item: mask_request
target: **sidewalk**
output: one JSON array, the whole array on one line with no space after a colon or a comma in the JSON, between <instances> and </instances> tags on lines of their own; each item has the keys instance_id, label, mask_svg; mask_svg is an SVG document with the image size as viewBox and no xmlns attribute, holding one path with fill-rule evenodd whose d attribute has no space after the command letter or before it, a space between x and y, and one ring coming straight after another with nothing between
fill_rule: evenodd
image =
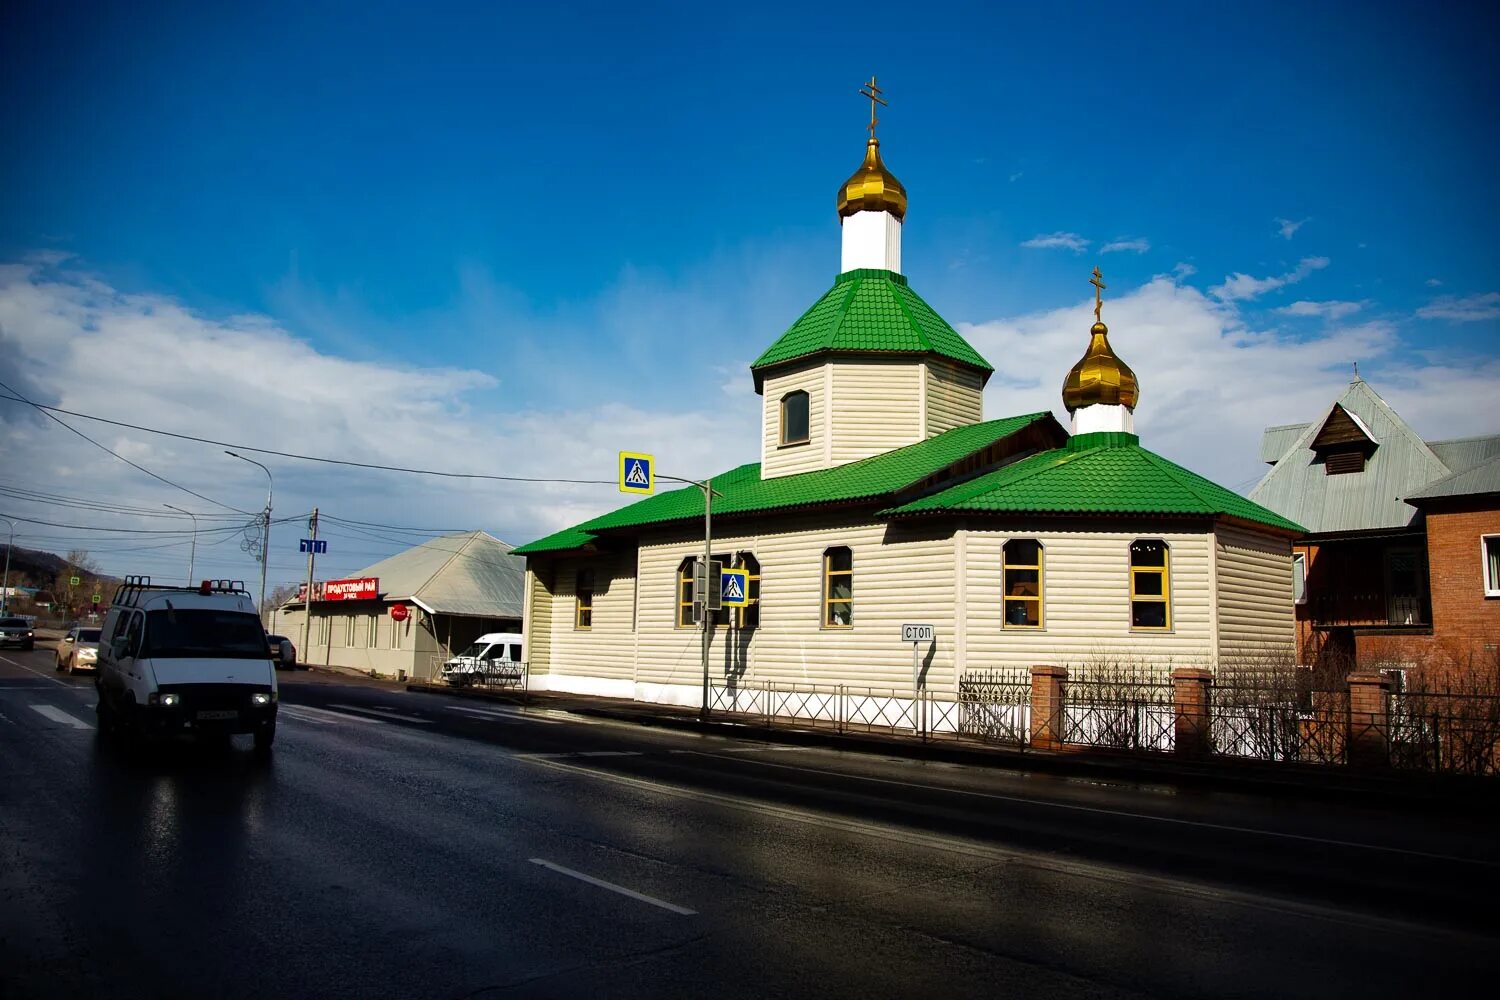
<instances>
[{"instance_id":1,"label":"sidewalk","mask_svg":"<svg viewBox=\"0 0 1500 1000\"><path fill-rule=\"evenodd\" d=\"M1342 799L1353 803L1467 813L1500 811L1500 780L1455 775L1354 768L1221 757L1189 761L1154 752L1110 752L1083 748L1058 751L1028 749L946 734L926 738L897 732L840 732L799 719L778 719L775 725L717 714L704 722L698 709L571 693L452 687L444 684L406 683L406 690L462 698L538 707L635 724L785 744L1121 782L1164 784L1201 790Z\"/></svg>"}]
</instances>

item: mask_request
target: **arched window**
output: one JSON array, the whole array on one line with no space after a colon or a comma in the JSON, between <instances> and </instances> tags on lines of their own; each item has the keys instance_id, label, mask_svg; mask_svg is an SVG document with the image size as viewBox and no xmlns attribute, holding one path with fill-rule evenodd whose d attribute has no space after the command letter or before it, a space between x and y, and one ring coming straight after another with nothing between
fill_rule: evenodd
<instances>
[{"instance_id":1,"label":"arched window","mask_svg":"<svg viewBox=\"0 0 1500 1000\"><path fill-rule=\"evenodd\" d=\"M693 628L696 623L693 605L694 573L695 560L692 556L681 561L677 577L677 603L675 623L677 628Z\"/></svg>"},{"instance_id":2,"label":"arched window","mask_svg":"<svg viewBox=\"0 0 1500 1000\"><path fill-rule=\"evenodd\" d=\"M582 570L577 573L575 591L576 598L575 615L575 630L588 630L592 628L592 610L594 591L594 575L592 570Z\"/></svg>"},{"instance_id":3,"label":"arched window","mask_svg":"<svg viewBox=\"0 0 1500 1000\"><path fill-rule=\"evenodd\" d=\"M747 571L748 591L747 597L749 602L745 607L737 609L737 627L741 629L756 629L760 623L760 601L761 569L757 559L751 553L743 552L736 557L736 568Z\"/></svg>"},{"instance_id":4,"label":"arched window","mask_svg":"<svg viewBox=\"0 0 1500 1000\"><path fill-rule=\"evenodd\" d=\"M809 394L798 389L783 396L780 405L780 444L784 445L806 443L809 439Z\"/></svg>"},{"instance_id":5,"label":"arched window","mask_svg":"<svg viewBox=\"0 0 1500 1000\"><path fill-rule=\"evenodd\" d=\"M828 548L824 554L824 609L823 626L830 628L852 628L852 577L852 551L846 546Z\"/></svg>"},{"instance_id":6,"label":"arched window","mask_svg":"<svg viewBox=\"0 0 1500 1000\"><path fill-rule=\"evenodd\" d=\"M1138 629L1166 630L1171 628L1169 548L1164 541L1157 539L1137 539L1130 544L1130 579L1131 627Z\"/></svg>"},{"instance_id":7,"label":"arched window","mask_svg":"<svg viewBox=\"0 0 1500 1000\"><path fill-rule=\"evenodd\" d=\"M1036 539L1010 539L1003 547L1003 628L1041 628L1043 624L1043 547Z\"/></svg>"}]
</instances>

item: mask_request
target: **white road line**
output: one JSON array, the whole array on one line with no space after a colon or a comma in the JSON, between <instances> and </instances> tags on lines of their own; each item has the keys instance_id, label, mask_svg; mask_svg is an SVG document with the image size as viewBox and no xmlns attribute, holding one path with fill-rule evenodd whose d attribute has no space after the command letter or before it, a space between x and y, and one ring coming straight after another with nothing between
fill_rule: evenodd
<instances>
[{"instance_id":1,"label":"white road line","mask_svg":"<svg viewBox=\"0 0 1500 1000\"><path fill-rule=\"evenodd\" d=\"M696 915L697 911L652 897L627 888L539 858L531 858L529 862L595 886L680 915Z\"/></svg>"},{"instance_id":2,"label":"white road line","mask_svg":"<svg viewBox=\"0 0 1500 1000\"><path fill-rule=\"evenodd\" d=\"M330 708L369 714L422 725L433 725L432 721L401 713L391 709L378 707L368 708L343 704L331 704Z\"/></svg>"},{"instance_id":3,"label":"white road line","mask_svg":"<svg viewBox=\"0 0 1500 1000\"><path fill-rule=\"evenodd\" d=\"M50 676L24 664L6 657L0 656L0 662L8 663L18 667L45 679L54 684L62 687L72 689L74 686Z\"/></svg>"},{"instance_id":4,"label":"white road line","mask_svg":"<svg viewBox=\"0 0 1500 1000\"><path fill-rule=\"evenodd\" d=\"M1500 862L1387 846L1198 820L1160 816L1117 809L1034 799L1021 796L954 788L790 764L755 761L762 767L799 771L847 780L851 779L873 783L900 786L955 795L1099 815L1105 815L1148 822L1191 827L1345 848L1349 848L1493 868L1500 867ZM715 757L721 752L701 752L702 756Z\"/></svg>"},{"instance_id":5,"label":"white road line","mask_svg":"<svg viewBox=\"0 0 1500 1000\"><path fill-rule=\"evenodd\" d=\"M644 752L636 751L582 751L576 752L572 755L579 757L627 757L642 756Z\"/></svg>"},{"instance_id":6,"label":"white road line","mask_svg":"<svg viewBox=\"0 0 1500 1000\"><path fill-rule=\"evenodd\" d=\"M337 726L341 723L325 718L321 718L308 714L303 714L282 704L279 710L279 715L318 725L329 726ZM374 721L372 720L354 719L353 721Z\"/></svg>"},{"instance_id":7,"label":"white road line","mask_svg":"<svg viewBox=\"0 0 1500 1000\"><path fill-rule=\"evenodd\" d=\"M299 704L294 707L297 712L310 713L319 718L325 718L339 722L352 722L370 725L385 725L381 720L337 712L328 711L324 709ZM288 706L284 703L279 711L286 711Z\"/></svg>"},{"instance_id":8,"label":"white road line","mask_svg":"<svg viewBox=\"0 0 1500 1000\"><path fill-rule=\"evenodd\" d=\"M481 716L504 722L515 723L527 722L540 724L557 725L563 724L560 720L536 718L518 711L510 711L495 709L486 709L463 706L448 706L449 710Z\"/></svg>"},{"instance_id":9,"label":"white road line","mask_svg":"<svg viewBox=\"0 0 1500 1000\"><path fill-rule=\"evenodd\" d=\"M8 724L15 725L16 723L3 714L0 714L0 721Z\"/></svg>"},{"instance_id":10,"label":"white road line","mask_svg":"<svg viewBox=\"0 0 1500 1000\"><path fill-rule=\"evenodd\" d=\"M81 730L90 730L95 727L80 720L62 710L50 705L40 704L31 704L30 708L52 721Z\"/></svg>"}]
</instances>

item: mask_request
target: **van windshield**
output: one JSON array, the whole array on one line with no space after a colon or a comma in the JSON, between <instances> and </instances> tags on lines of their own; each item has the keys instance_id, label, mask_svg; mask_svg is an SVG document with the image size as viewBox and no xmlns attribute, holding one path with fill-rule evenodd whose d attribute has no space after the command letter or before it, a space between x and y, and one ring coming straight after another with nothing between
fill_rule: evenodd
<instances>
[{"instance_id":1,"label":"van windshield","mask_svg":"<svg viewBox=\"0 0 1500 1000\"><path fill-rule=\"evenodd\" d=\"M255 615L243 612L208 609L151 610L147 616L146 638L141 655L158 658L210 657L222 658L270 659L270 651L261 622Z\"/></svg>"},{"instance_id":2,"label":"van windshield","mask_svg":"<svg viewBox=\"0 0 1500 1000\"><path fill-rule=\"evenodd\" d=\"M491 644L487 642L475 642L459 653L456 658L478 658Z\"/></svg>"}]
</instances>

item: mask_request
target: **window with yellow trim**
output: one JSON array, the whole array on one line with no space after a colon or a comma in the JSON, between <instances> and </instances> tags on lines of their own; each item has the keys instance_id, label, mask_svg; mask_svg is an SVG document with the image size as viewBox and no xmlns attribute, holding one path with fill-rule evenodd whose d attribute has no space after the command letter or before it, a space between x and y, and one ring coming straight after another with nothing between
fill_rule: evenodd
<instances>
[{"instance_id":1,"label":"window with yellow trim","mask_svg":"<svg viewBox=\"0 0 1500 1000\"><path fill-rule=\"evenodd\" d=\"M747 552L741 552L736 559L736 568L746 570L748 586L748 604L744 607L736 609L736 626L740 629L753 629L760 626L760 597L761 567L754 555Z\"/></svg>"},{"instance_id":2,"label":"window with yellow trim","mask_svg":"<svg viewBox=\"0 0 1500 1000\"><path fill-rule=\"evenodd\" d=\"M783 445L806 443L809 439L809 427L810 397L806 391L796 390L783 396L780 405L780 430L779 443Z\"/></svg>"},{"instance_id":3,"label":"window with yellow trim","mask_svg":"<svg viewBox=\"0 0 1500 1000\"><path fill-rule=\"evenodd\" d=\"M677 579L677 606L675 623L677 628L692 628L696 624L693 608L693 594L695 559L689 556L680 563Z\"/></svg>"},{"instance_id":4,"label":"window with yellow trim","mask_svg":"<svg viewBox=\"0 0 1500 1000\"><path fill-rule=\"evenodd\" d=\"M843 628L852 627L852 609L853 605L852 590L852 551L847 547L840 546L827 549L824 554L824 605L823 626L830 628Z\"/></svg>"},{"instance_id":5,"label":"window with yellow trim","mask_svg":"<svg viewBox=\"0 0 1500 1000\"><path fill-rule=\"evenodd\" d=\"M575 589L575 630L588 630L592 628L592 610L594 594L594 575L592 570L580 570L577 575Z\"/></svg>"},{"instance_id":6,"label":"window with yellow trim","mask_svg":"<svg viewBox=\"0 0 1500 1000\"><path fill-rule=\"evenodd\" d=\"M1036 539L1010 539L1002 548L1003 596L1004 628L1041 628L1043 624L1043 547Z\"/></svg>"},{"instance_id":7,"label":"window with yellow trim","mask_svg":"<svg viewBox=\"0 0 1500 1000\"><path fill-rule=\"evenodd\" d=\"M1170 593L1170 553L1166 543L1158 539L1138 539L1130 545L1130 579L1131 627L1138 629L1166 630L1171 628Z\"/></svg>"}]
</instances>

